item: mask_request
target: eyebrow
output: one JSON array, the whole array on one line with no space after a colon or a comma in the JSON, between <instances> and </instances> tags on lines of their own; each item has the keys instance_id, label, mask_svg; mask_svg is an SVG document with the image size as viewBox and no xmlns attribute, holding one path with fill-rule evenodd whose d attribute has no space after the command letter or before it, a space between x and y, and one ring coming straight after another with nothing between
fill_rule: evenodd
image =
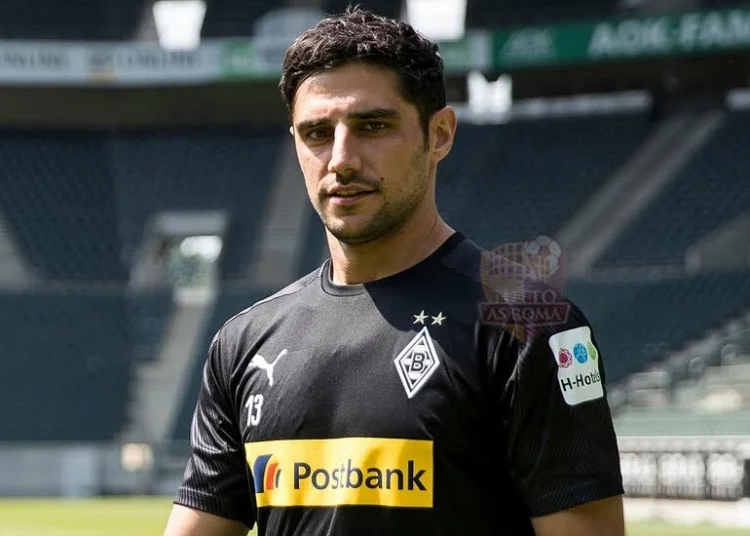
<instances>
[{"instance_id":1,"label":"eyebrow","mask_svg":"<svg viewBox=\"0 0 750 536\"><path fill-rule=\"evenodd\" d=\"M352 120L359 120L359 121L375 119L395 119L400 118L400 114L396 109L386 108L374 108L371 109L353 113L347 115L347 119ZM329 120L323 119L314 119L299 122L295 128L299 131L303 131L327 124Z\"/></svg>"}]
</instances>

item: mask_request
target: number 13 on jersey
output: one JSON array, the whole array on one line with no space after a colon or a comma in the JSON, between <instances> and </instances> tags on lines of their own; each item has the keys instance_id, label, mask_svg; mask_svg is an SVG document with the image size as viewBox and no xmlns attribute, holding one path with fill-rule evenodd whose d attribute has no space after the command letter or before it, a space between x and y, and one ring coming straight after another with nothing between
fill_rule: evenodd
<instances>
[{"instance_id":1,"label":"number 13 on jersey","mask_svg":"<svg viewBox=\"0 0 750 536\"><path fill-rule=\"evenodd\" d=\"M258 394L254 395L250 395L245 405L248 411L247 416L247 426L257 426L260 422L264 398L262 394Z\"/></svg>"}]
</instances>

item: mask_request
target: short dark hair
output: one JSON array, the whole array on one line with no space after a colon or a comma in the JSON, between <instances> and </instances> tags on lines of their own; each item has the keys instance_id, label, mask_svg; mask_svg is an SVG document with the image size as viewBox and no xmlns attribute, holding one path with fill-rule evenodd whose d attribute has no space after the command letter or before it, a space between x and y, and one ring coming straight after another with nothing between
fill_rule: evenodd
<instances>
[{"instance_id":1,"label":"short dark hair","mask_svg":"<svg viewBox=\"0 0 750 536\"><path fill-rule=\"evenodd\" d=\"M421 35L410 25L402 21L391 19L351 5L344 13L321 20L316 26L300 35L285 53L279 89L290 116L298 88L308 77L325 70L341 66L350 62L362 62L382 66L393 70L399 77L401 94L406 100L416 106L425 135L428 131L429 121L433 114L446 106L446 95L444 77L444 63L438 52L438 45Z\"/></svg>"}]
</instances>

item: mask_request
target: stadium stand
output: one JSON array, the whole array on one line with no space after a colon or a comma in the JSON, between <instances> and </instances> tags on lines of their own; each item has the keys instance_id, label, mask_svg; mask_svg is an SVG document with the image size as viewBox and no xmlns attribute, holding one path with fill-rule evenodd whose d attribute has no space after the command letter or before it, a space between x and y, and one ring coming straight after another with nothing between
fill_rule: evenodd
<instances>
[{"instance_id":1,"label":"stadium stand","mask_svg":"<svg viewBox=\"0 0 750 536\"><path fill-rule=\"evenodd\" d=\"M447 221L486 248L493 248L504 242L530 239L539 234L554 235L562 226L633 152L644 139L650 127L647 115L638 113L538 120L522 120L503 125L461 125L451 153L442 164L437 183L437 201Z\"/></svg>"},{"instance_id":2,"label":"stadium stand","mask_svg":"<svg viewBox=\"0 0 750 536\"><path fill-rule=\"evenodd\" d=\"M49 2L45 0L8 0L3 3L3 14L0 20L0 34L4 39L85 40L100 41L131 40L135 35L139 18L144 4L144 0L77 0L73 2Z\"/></svg>"},{"instance_id":3,"label":"stadium stand","mask_svg":"<svg viewBox=\"0 0 750 536\"><path fill-rule=\"evenodd\" d=\"M576 0L561 2L554 0L507 0L500 5L494 0L467 0L467 6L466 27L471 29L494 28L501 28L513 25L528 24L537 24L547 22L555 22L593 17L605 17L610 15L616 10L616 2L612 0Z\"/></svg>"},{"instance_id":4,"label":"stadium stand","mask_svg":"<svg viewBox=\"0 0 750 536\"><path fill-rule=\"evenodd\" d=\"M262 223L267 200L273 180L280 141L285 134L282 126L278 128L250 128L239 130L188 132L148 132L121 134L112 142L112 161L117 190L119 224L121 229L128 267L132 267L135 253L142 244L150 219L160 211L225 210L230 218L230 231L224 242L224 251L220 269L222 279L248 277L257 231Z\"/></svg>"},{"instance_id":5,"label":"stadium stand","mask_svg":"<svg viewBox=\"0 0 750 536\"><path fill-rule=\"evenodd\" d=\"M113 439L123 425L133 366L156 359L172 306L172 289L160 288L126 292L127 274L150 220L158 212L172 210L224 210L230 214L230 231L225 244L222 275L226 278L247 278L255 243L253 237L261 224L275 169L275 156L282 130L267 129L224 132L135 132L109 137L103 134L5 132L0 138L0 158L3 187L0 191L0 207L24 255L43 281L56 283L67 291L40 291L3 293L0 326L4 339L4 352L10 364L4 378L14 384L1 394L4 408L2 440L88 440ZM105 281L116 285L104 295L94 294L88 285ZM50 393L41 404L33 404L29 393ZM69 288L74 281L83 294Z\"/></svg>"},{"instance_id":6,"label":"stadium stand","mask_svg":"<svg viewBox=\"0 0 750 536\"><path fill-rule=\"evenodd\" d=\"M261 16L270 11L283 6L283 3L275 2L268 0L208 0L201 35L205 38L234 37L246 37L255 34L255 24Z\"/></svg>"},{"instance_id":7,"label":"stadium stand","mask_svg":"<svg viewBox=\"0 0 750 536\"><path fill-rule=\"evenodd\" d=\"M325 232L322 225L319 215L312 208L310 211L303 248L304 248L300 255L300 262L298 274L300 277L309 273L321 265L322 254L325 250L326 244Z\"/></svg>"},{"instance_id":8,"label":"stadium stand","mask_svg":"<svg viewBox=\"0 0 750 536\"><path fill-rule=\"evenodd\" d=\"M632 403L618 413L616 422L618 433L630 436L733 436L750 434L750 345L745 345L741 354L730 360L706 366L707 359L697 356L686 361L697 371L691 374L671 374L661 386L653 385L645 390L648 380L641 381L642 374L630 379ZM745 334L750 337L750 328ZM665 369L669 374L669 366Z\"/></svg>"},{"instance_id":9,"label":"stadium stand","mask_svg":"<svg viewBox=\"0 0 750 536\"><path fill-rule=\"evenodd\" d=\"M402 0L366 0L354 2L350 0L323 0L323 7L326 13L336 13L343 12L349 4L356 5L361 5L363 8L376 10L380 14L390 17L400 18L402 13L402 8L403 4Z\"/></svg>"},{"instance_id":10,"label":"stadium stand","mask_svg":"<svg viewBox=\"0 0 750 536\"><path fill-rule=\"evenodd\" d=\"M750 211L750 183L737 178L750 176L750 157L746 149L750 143L750 111L737 111L727 115L724 125L685 165L673 181L628 227L610 246L597 263L600 267L617 265L682 263L689 247L735 218Z\"/></svg>"},{"instance_id":11,"label":"stadium stand","mask_svg":"<svg viewBox=\"0 0 750 536\"><path fill-rule=\"evenodd\" d=\"M599 343L604 354L608 382L621 381L629 374L637 372L653 359L662 358L667 352L679 349L690 341L703 335L709 330L722 326L725 321L750 309L750 271L737 273L697 275L693 277L645 282L596 282L574 281L568 285L567 294L586 314L596 331Z\"/></svg>"},{"instance_id":12,"label":"stadium stand","mask_svg":"<svg viewBox=\"0 0 750 536\"><path fill-rule=\"evenodd\" d=\"M121 259L121 242L119 238L115 193L110 168L110 157L106 139L99 134L86 134L71 132L42 133L22 132L5 132L0 135L0 176L2 180L0 191L0 207L29 265L39 276L51 279L88 281L95 280L125 280L126 272Z\"/></svg>"},{"instance_id":13,"label":"stadium stand","mask_svg":"<svg viewBox=\"0 0 750 536\"><path fill-rule=\"evenodd\" d=\"M267 0L208 0L207 7L201 34L205 38L236 37L244 37L253 35L257 33L259 20L266 14L292 5L287 6L285 2L280 3ZM338 13L344 11L349 4L355 4L367 8L374 8L380 13L388 16L401 17L402 0L390 0L351 2L350 0L324 0L317 5L309 6L320 10L324 13Z\"/></svg>"},{"instance_id":14,"label":"stadium stand","mask_svg":"<svg viewBox=\"0 0 750 536\"><path fill-rule=\"evenodd\" d=\"M254 230L260 225L276 162L276 151L283 132L282 127L275 129L190 133L127 133L111 139L101 133L89 134L67 133L51 134L9 133L0 136L0 159L3 187L0 191L0 205L30 265L42 276L50 279L90 281L95 280L126 281L151 220L157 212L173 210L226 210L231 217L230 230L225 243L222 275L227 278L246 277L254 246Z\"/></svg>"},{"instance_id":15,"label":"stadium stand","mask_svg":"<svg viewBox=\"0 0 750 536\"><path fill-rule=\"evenodd\" d=\"M173 306L173 289L158 289L138 290L127 294L126 299L127 309L133 336L133 356L135 362L152 362L157 359L164 333L168 326L167 321Z\"/></svg>"},{"instance_id":16,"label":"stadium stand","mask_svg":"<svg viewBox=\"0 0 750 536\"><path fill-rule=\"evenodd\" d=\"M273 291L266 292L258 290L251 291L233 290L225 290L217 298L210 319L207 323L201 342L198 346L197 353L194 364L189 373L189 382L170 437L176 440L186 440L189 436L190 427L200 388L203 371L210 343L214 336L227 320L261 300L271 295Z\"/></svg>"},{"instance_id":17,"label":"stadium stand","mask_svg":"<svg viewBox=\"0 0 750 536\"><path fill-rule=\"evenodd\" d=\"M132 370L131 337L126 306L122 293L86 292L75 293L49 290L34 292L4 292L0 300L0 331L3 335L3 387L0 392L0 441L96 441L113 439L119 431L125 415L130 375Z\"/></svg>"}]
</instances>

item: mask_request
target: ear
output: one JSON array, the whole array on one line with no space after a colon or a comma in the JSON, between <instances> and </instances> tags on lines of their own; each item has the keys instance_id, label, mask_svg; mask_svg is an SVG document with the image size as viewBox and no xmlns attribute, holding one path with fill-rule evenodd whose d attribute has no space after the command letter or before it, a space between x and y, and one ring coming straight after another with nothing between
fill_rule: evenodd
<instances>
[{"instance_id":1,"label":"ear","mask_svg":"<svg viewBox=\"0 0 750 536\"><path fill-rule=\"evenodd\" d=\"M455 111L451 106L447 106L433 114L430 123L430 133L431 151L438 162L445 158L449 153L452 147L457 126L457 116Z\"/></svg>"}]
</instances>

